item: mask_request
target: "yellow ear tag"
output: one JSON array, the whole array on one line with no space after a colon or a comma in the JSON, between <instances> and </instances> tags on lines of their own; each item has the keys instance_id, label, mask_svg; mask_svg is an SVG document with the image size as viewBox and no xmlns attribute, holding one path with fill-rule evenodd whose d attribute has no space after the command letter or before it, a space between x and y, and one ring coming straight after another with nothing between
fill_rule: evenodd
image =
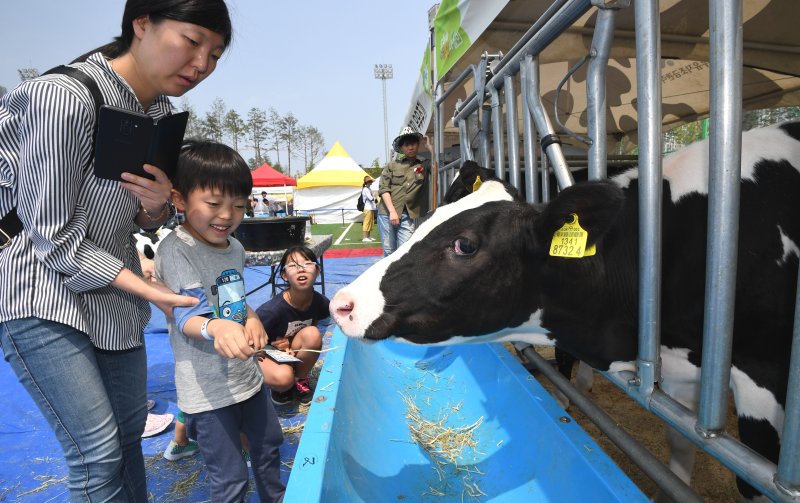
<instances>
[{"instance_id":1,"label":"yellow ear tag","mask_svg":"<svg viewBox=\"0 0 800 503\"><path fill-rule=\"evenodd\" d=\"M564 224L560 229L555 232L551 243L549 255L554 257L575 258L580 258L595 255L596 251L595 244L586 249L586 244L589 233L580 226L577 214L572 213L573 220Z\"/></svg>"},{"instance_id":2,"label":"yellow ear tag","mask_svg":"<svg viewBox=\"0 0 800 503\"><path fill-rule=\"evenodd\" d=\"M477 191L481 186L482 185L482 181L480 177L478 176L475 181L472 187L472 191L473 193Z\"/></svg>"}]
</instances>

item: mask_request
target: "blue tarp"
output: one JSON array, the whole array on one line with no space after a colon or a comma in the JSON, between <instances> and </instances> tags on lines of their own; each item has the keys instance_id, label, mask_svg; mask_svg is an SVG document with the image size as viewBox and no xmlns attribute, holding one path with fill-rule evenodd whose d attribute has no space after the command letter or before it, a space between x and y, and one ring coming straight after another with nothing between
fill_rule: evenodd
<instances>
[{"instance_id":1,"label":"blue tarp","mask_svg":"<svg viewBox=\"0 0 800 503\"><path fill-rule=\"evenodd\" d=\"M66 468L61 449L49 427L28 395L22 387L8 364L0 362L0 484L0 501L60 502L69 500L66 488ZM205 470L201 455L170 462L161 456L174 434L171 427L162 434L142 441L148 477L148 489L154 502L183 501L207 501L209 496ZM156 401L155 413L177 413L174 379L174 363L166 332L166 322L162 313L154 308L153 316L145 335L148 358L148 396ZM331 297L339 288L351 282L378 257L326 259L324 263L326 271L326 294ZM282 459L286 464L282 470L283 480L287 481L300 434L286 435L281 451ZM306 418L295 405L277 407L283 426L288 427L304 423ZM250 291L269 278L269 267L252 267L245 270L246 288ZM268 286L247 297L251 306L256 307L271 297L271 290ZM329 324L320 328L330 333ZM251 501L258 501L254 493Z\"/></svg>"}]
</instances>

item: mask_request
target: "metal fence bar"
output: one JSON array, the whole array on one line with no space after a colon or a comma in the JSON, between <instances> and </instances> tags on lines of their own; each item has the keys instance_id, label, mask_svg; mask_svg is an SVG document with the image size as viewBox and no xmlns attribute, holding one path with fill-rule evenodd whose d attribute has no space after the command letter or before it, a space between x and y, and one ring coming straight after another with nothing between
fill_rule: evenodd
<instances>
[{"instance_id":1,"label":"metal fence bar","mask_svg":"<svg viewBox=\"0 0 800 503\"><path fill-rule=\"evenodd\" d=\"M606 93L606 72L614 33L615 19L617 11L615 8L599 8L591 50L591 57L587 71L587 99L588 135L592 141L588 153L588 179L593 180L601 180L607 177L606 159L607 155L606 127L606 112L607 108Z\"/></svg>"},{"instance_id":2,"label":"metal fence bar","mask_svg":"<svg viewBox=\"0 0 800 503\"><path fill-rule=\"evenodd\" d=\"M656 390L647 397L638 396L631 387L631 382L635 381L635 375L631 372L620 372L618 373L604 373L612 382L624 390L646 408L663 420L669 426L680 432L698 446L720 461L731 470L741 476L774 501L789 503L798 501L778 492L773 480L775 472L775 464L771 462L737 440L724 433L712 438L701 436L695 431L696 414L663 392Z\"/></svg>"},{"instance_id":3,"label":"metal fence bar","mask_svg":"<svg viewBox=\"0 0 800 503\"><path fill-rule=\"evenodd\" d=\"M490 87L491 105L491 116L493 133L494 163L495 173L498 178L505 180L505 156L503 150L503 139L504 137L502 115L502 103L500 99L498 89Z\"/></svg>"},{"instance_id":4,"label":"metal fence bar","mask_svg":"<svg viewBox=\"0 0 800 503\"><path fill-rule=\"evenodd\" d=\"M800 451L796 448L800 443L800 294L797 294L796 303L789 378L785 408L785 416L781 441L786 448L781 449L775 483L778 488L789 495L800 498ZM797 283L800 285L800 275Z\"/></svg>"},{"instance_id":5,"label":"metal fence bar","mask_svg":"<svg viewBox=\"0 0 800 503\"><path fill-rule=\"evenodd\" d=\"M662 204L661 114L660 45L660 27L659 6L657 0L636 0L635 18L636 34L638 112L640 205L639 210L639 351L637 361L638 374L641 386L639 392L646 395L651 393L655 382L660 380L659 356L661 311L660 307L662 248L661 208Z\"/></svg>"},{"instance_id":6,"label":"metal fence bar","mask_svg":"<svg viewBox=\"0 0 800 503\"><path fill-rule=\"evenodd\" d=\"M536 132L533 123L527 98L527 96L530 92L529 76L532 63L532 58L529 54L523 61L520 68L521 108L523 127L523 148L525 183L525 195L527 203L538 203L540 199L539 191L538 162L536 150Z\"/></svg>"},{"instance_id":7,"label":"metal fence bar","mask_svg":"<svg viewBox=\"0 0 800 503\"><path fill-rule=\"evenodd\" d=\"M591 8L591 0L572 0L558 3L559 9L548 9L547 13L550 17L542 16L525 35L530 36L529 40L523 44L517 44L521 48L504 56L493 69L494 75L485 86L490 89L502 86L505 75L514 75L518 73L521 60L527 55L538 55L559 35L572 25ZM482 103L473 92L466 99L461 107L457 107L455 118L459 118L473 112Z\"/></svg>"},{"instance_id":8,"label":"metal fence bar","mask_svg":"<svg viewBox=\"0 0 800 503\"><path fill-rule=\"evenodd\" d=\"M520 179L519 158L519 142L517 104L517 99L513 76L506 76L504 79L504 89L507 129L507 143L508 159L509 183L518 189L521 189Z\"/></svg>"},{"instance_id":9,"label":"metal fence bar","mask_svg":"<svg viewBox=\"0 0 800 503\"><path fill-rule=\"evenodd\" d=\"M741 139L742 51L742 6L740 0L721 2L709 0L711 77L710 84L710 111L712 127L709 144L708 229L714 231L708 233L706 262L705 309L700 403L697 428L702 434L713 435L725 429L729 388L738 244L738 224L741 176Z\"/></svg>"},{"instance_id":10,"label":"metal fence bar","mask_svg":"<svg viewBox=\"0 0 800 503\"><path fill-rule=\"evenodd\" d=\"M526 97L537 130L540 134L542 150L552 165L560 189L573 185L574 181L560 147L560 143L549 118L545 112L541 99L540 82L538 68L538 57L533 57L534 64L527 77L530 87L530 92Z\"/></svg>"},{"instance_id":11,"label":"metal fence bar","mask_svg":"<svg viewBox=\"0 0 800 503\"><path fill-rule=\"evenodd\" d=\"M567 379L554 369L552 365L541 357L532 347L524 343L518 343L514 345L522 351L524 356L576 406L595 424L600 428L616 446L632 459L637 460L637 466L661 488L663 492L675 501L686 502L703 502L701 498L658 459L634 439L614 420L592 401L575 388Z\"/></svg>"}]
</instances>

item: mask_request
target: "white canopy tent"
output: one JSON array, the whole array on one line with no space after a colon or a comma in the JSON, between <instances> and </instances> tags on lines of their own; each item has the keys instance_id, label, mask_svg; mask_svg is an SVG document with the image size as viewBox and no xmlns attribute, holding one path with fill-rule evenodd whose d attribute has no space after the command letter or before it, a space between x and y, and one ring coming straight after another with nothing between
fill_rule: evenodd
<instances>
[{"instance_id":1,"label":"white canopy tent","mask_svg":"<svg viewBox=\"0 0 800 503\"><path fill-rule=\"evenodd\" d=\"M364 178L367 174L347 153L338 141L337 141L319 165L302 177L297 180L297 191L295 195L295 210L313 215L315 223L353 222L360 220L362 213L356 209L356 204Z\"/></svg>"}]
</instances>

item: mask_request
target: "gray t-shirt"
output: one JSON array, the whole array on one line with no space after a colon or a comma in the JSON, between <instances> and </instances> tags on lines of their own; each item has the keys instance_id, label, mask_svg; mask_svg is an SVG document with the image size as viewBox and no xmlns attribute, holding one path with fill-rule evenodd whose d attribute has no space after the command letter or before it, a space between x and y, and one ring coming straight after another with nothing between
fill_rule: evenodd
<instances>
[{"instance_id":1,"label":"gray t-shirt","mask_svg":"<svg viewBox=\"0 0 800 503\"><path fill-rule=\"evenodd\" d=\"M175 361L175 381L179 408L186 413L198 413L221 408L246 400L258 392L263 384L263 376L255 359L242 360L225 358L215 351L212 341L194 339L184 335L181 330L186 321L193 316L201 316L227 319L243 323L246 318L245 292L242 274L245 258L244 248L235 238L229 237L229 246L225 249L214 248L196 241L183 227L178 227L159 244L156 260L156 276L174 292L199 298L199 305L188 308L173 309L174 318L168 318L168 330Z\"/></svg>"}]
</instances>

